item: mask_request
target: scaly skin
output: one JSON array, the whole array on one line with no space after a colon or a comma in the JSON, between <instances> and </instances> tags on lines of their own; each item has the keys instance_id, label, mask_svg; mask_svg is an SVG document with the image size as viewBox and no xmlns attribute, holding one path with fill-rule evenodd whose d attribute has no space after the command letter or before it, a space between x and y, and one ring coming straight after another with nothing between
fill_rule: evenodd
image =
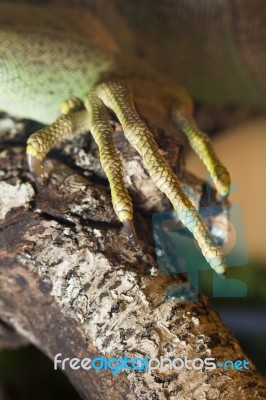
<instances>
[{"instance_id":1,"label":"scaly skin","mask_svg":"<svg viewBox=\"0 0 266 400\"><path fill-rule=\"evenodd\" d=\"M65 28L57 29L59 23L56 18L46 19L51 14L40 14L37 9L39 26L20 23L17 27L5 21L0 29L0 109L16 116L30 118L51 125L33 134L28 141L27 151L30 168L37 177L42 176L42 162L49 150L57 143L68 137L90 130L99 147L101 163L110 183L113 205L118 217L123 223L132 238L136 240L133 224L133 214L132 203L123 178L123 168L113 142L114 133L108 121L107 107L115 112L122 126L126 137L144 159L152 180L169 198L180 219L194 235L205 257L215 271L223 277L226 272L226 262L221 250L215 242L197 211L182 190L177 178L166 162L161 156L152 134L136 112L135 101L145 116L148 112L145 95L149 94L153 98L149 106L157 110L159 126L163 126L167 121L180 127L188 137L193 148L205 162L221 195L228 194L230 186L229 174L217 158L207 137L196 128L191 116L192 102L184 89L169 82L149 66L134 58L126 56L112 43L106 46L97 39L75 34L66 34ZM80 97L81 101L66 101L71 95ZM64 101L59 115L60 104Z\"/></svg>"},{"instance_id":2,"label":"scaly skin","mask_svg":"<svg viewBox=\"0 0 266 400\"><path fill-rule=\"evenodd\" d=\"M96 88L96 92L106 106L114 111L121 122L125 136L142 157L143 157L152 180L159 189L166 194L173 205L174 209L178 212L178 216L185 226L192 232L200 247L204 256L214 270L220 275L225 275L226 262L224 255L211 236L204 222L188 198L183 192L176 176L169 166L160 154L152 133L138 115L134 105L132 94L125 85L117 82L100 85ZM124 211L123 198L119 197L119 202ZM124 198L125 207L128 203L127 194ZM131 213L129 214L127 219L132 219ZM228 182L228 172L226 178Z\"/></svg>"}]
</instances>

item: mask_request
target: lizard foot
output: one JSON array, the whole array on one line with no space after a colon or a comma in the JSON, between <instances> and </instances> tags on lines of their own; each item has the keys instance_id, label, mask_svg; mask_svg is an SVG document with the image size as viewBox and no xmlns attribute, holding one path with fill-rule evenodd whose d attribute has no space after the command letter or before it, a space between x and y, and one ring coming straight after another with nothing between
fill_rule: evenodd
<instances>
[{"instance_id":1,"label":"lizard foot","mask_svg":"<svg viewBox=\"0 0 266 400\"><path fill-rule=\"evenodd\" d=\"M124 225L132 241L137 242L133 222L133 209L131 200L124 180L122 163L114 145L114 132L109 120L107 109L113 110L121 124L126 138L142 157L152 180L157 187L168 197L182 222L192 233L197 241L204 256L214 270L222 277L226 276L226 262L222 251L210 233L204 221L189 199L183 192L177 177L161 155L152 133L139 116L134 105L132 92L126 84L122 82L111 81L97 85L85 98L84 103L85 108L67 103L65 115L61 115L54 124L35 133L29 138L27 150L29 163L34 173L38 175L40 170L39 166L45 156L52 146L67 137L90 130L99 148L101 163L109 181L114 209L119 219ZM178 104L172 104L172 120L187 136L193 148L205 163L219 192L224 196L229 193L230 179L227 171L217 158L206 135L199 131L188 113Z\"/></svg>"}]
</instances>

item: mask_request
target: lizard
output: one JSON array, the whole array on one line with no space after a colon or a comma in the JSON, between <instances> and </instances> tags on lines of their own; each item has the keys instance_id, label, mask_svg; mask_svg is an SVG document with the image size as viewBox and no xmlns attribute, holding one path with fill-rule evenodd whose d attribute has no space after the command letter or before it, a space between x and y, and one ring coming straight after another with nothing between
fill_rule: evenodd
<instances>
[{"instance_id":1,"label":"lizard","mask_svg":"<svg viewBox=\"0 0 266 400\"><path fill-rule=\"evenodd\" d=\"M212 236L200 215L182 189L178 179L160 153L151 131L139 115L149 116L151 111L157 125L180 129L187 137L192 147L205 164L220 195L225 198L230 192L230 175L216 155L208 136L199 130L193 118L193 102L186 89L173 78L173 67L178 64L175 58L164 74L158 58L163 45L171 30L171 26L167 27L159 41L155 60L151 50L156 48L150 29L161 6L167 3L161 0L153 7L149 0L144 7L138 1L131 4L117 0L106 3L89 0L84 0L78 4L60 6L60 0L56 4L34 5L0 3L0 110L15 116L36 120L48 126L31 135L27 142L27 155L30 170L38 180L42 178L43 160L52 147L68 137L90 131L99 148L101 164L110 184L113 206L118 218L124 225L131 239L137 241L133 223L133 206L124 180L122 163L114 145L114 131L108 120L109 109L115 113L122 126L125 136L142 157L153 182L169 198L181 221L193 234L204 256L211 266L221 277L225 277L227 268L224 254ZM263 104L263 95L247 84L247 98L252 103ZM137 26L132 18L139 9L139 21ZM168 1L174 9L178 10L172 1ZM161 14L166 20L170 16ZM174 45L171 38L170 49ZM147 57L144 49L147 45Z\"/></svg>"}]
</instances>

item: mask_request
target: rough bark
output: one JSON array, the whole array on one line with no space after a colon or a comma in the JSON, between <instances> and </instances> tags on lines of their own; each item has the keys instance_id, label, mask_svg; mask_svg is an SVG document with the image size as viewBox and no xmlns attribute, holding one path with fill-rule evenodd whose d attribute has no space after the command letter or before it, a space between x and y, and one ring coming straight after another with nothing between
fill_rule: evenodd
<instances>
[{"instance_id":1,"label":"rough bark","mask_svg":"<svg viewBox=\"0 0 266 400\"><path fill-rule=\"evenodd\" d=\"M151 211L167 209L168 204L164 197L157 192L151 183L139 158L121 138L120 128L116 124L118 148L124 153L123 159L127 169L127 181L135 201L135 221L142 248L134 248L128 239L112 208L108 185L100 167L96 149L87 136L78 138L53 152L46 165L49 174L47 184L43 187L36 185L27 171L24 150L24 137L11 133L3 137L0 149L0 200L1 204L0 265L0 346L16 345L30 341L51 358L59 352L65 357L120 357L126 355L130 358L147 356L154 357L214 357L218 360L233 359L247 359L234 337L224 325L217 313L211 308L206 297L201 295L198 302L165 301L164 288L185 278L177 276L160 275L157 269L151 231ZM241 371L217 369L209 371L156 369L151 375L143 372L130 371L112 375L110 371L90 372L66 368L66 374L84 399L213 399L266 399L265 384L250 361L250 369ZM180 156L180 139L165 138L159 142L162 150L181 178L185 177ZM201 193L201 183L188 174L185 178L192 183L199 199Z\"/></svg>"}]
</instances>

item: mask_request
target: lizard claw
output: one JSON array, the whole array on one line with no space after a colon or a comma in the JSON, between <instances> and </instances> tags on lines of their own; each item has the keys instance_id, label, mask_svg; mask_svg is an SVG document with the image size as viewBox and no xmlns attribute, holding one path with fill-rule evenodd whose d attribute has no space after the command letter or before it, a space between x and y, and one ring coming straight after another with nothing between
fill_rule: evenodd
<instances>
[{"instance_id":1,"label":"lizard claw","mask_svg":"<svg viewBox=\"0 0 266 400\"><path fill-rule=\"evenodd\" d=\"M227 270L224 272L219 274L219 275L222 279L226 279L228 274L227 275Z\"/></svg>"},{"instance_id":2,"label":"lizard claw","mask_svg":"<svg viewBox=\"0 0 266 400\"><path fill-rule=\"evenodd\" d=\"M127 219L123 221L123 224L126 231L130 240L134 246L139 246L139 244L138 240L132 220Z\"/></svg>"},{"instance_id":3,"label":"lizard claw","mask_svg":"<svg viewBox=\"0 0 266 400\"><path fill-rule=\"evenodd\" d=\"M35 178L42 184L43 184L43 166L41 161L33 155L29 153L27 155L28 163L30 171Z\"/></svg>"}]
</instances>

